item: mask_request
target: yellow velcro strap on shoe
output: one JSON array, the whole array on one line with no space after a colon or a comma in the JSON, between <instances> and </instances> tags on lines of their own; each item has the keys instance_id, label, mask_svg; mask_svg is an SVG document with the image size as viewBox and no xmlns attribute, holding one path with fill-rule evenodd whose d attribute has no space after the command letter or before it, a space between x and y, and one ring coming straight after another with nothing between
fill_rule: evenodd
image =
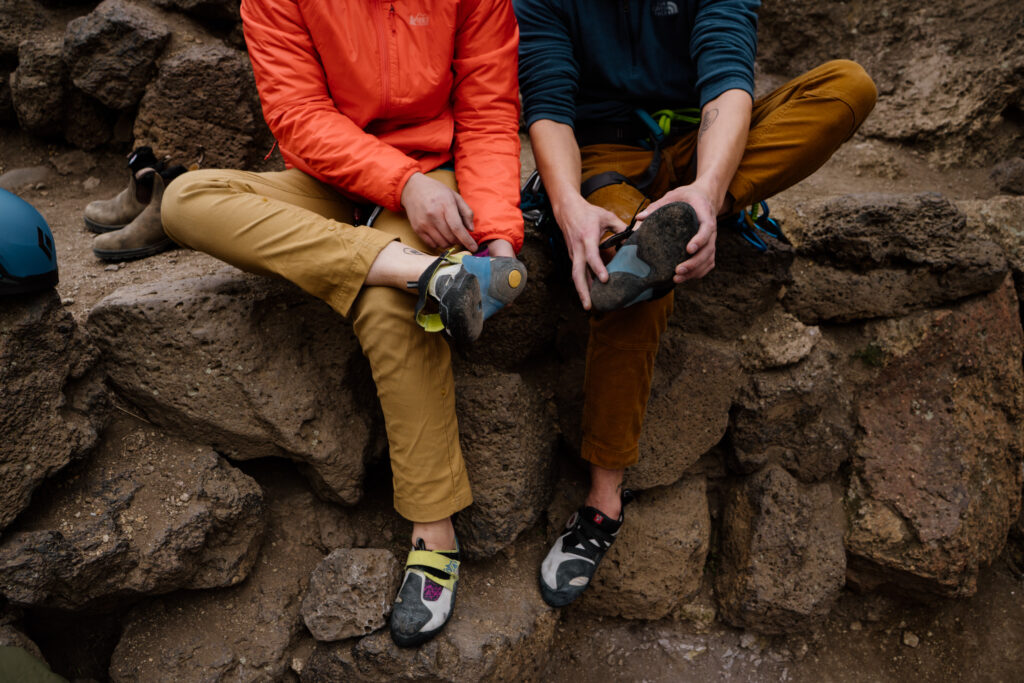
<instances>
[{"instance_id":1,"label":"yellow velcro strap on shoe","mask_svg":"<svg viewBox=\"0 0 1024 683\"><path fill-rule=\"evenodd\" d=\"M421 311L416 316L416 321L425 331L434 333L443 331L444 326L439 313L425 313Z\"/></svg>"},{"instance_id":2,"label":"yellow velcro strap on shoe","mask_svg":"<svg viewBox=\"0 0 1024 683\"><path fill-rule=\"evenodd\" d=\"M408 556L406 564L407 568L418 565L428 567L442 571L450 575L451 579L442 579L431 574L427 574L431 580L452 591L457 580L460 561L449 558L439 553L426 550L411 550Z\"/></svg>"}]
</instances>

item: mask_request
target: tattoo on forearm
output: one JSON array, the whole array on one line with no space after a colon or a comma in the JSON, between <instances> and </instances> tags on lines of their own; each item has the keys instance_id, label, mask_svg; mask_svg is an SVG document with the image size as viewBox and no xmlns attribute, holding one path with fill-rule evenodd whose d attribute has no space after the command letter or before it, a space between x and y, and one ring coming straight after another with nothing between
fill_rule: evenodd
<instances>
[{"instance_id":1,"label":"tattoo on forearm","mask_svg":"<svg viewBox=\"0 0 1024 683\"><path fill-rule=\"evenodd\" d=\"M713 108L704 113L698 134L698 143L704 134L714 123L718 119L719 109Z\"/></svg>"},{"instance_id":2,"label":"tattoo on forearm","mask_svg":"<svg viewBox=\"0 0 1024 683\"><path fill-rule=\"evenodd\" d=\"M411 255L424 255L424 253L414 248L408 247L403 247L403 253Z\"/></svg>"}]
</instances>

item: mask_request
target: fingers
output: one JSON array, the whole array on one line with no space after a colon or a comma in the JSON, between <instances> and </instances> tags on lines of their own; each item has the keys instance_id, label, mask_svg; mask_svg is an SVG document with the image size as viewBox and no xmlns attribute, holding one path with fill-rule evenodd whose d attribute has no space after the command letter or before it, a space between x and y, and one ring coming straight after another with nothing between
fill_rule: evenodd
<instances>
[{"instance_id":1,"label":"fingers","mask_svg":"<svg viewBox=\"0 0 1024 683\"><path fill-rule=\"evenodd\" d=\"M714 240L712 240L705 245L694 255L676 267L675 274L673 278L674 282L679 283L689 280L702 278L706 275L714 268L715 260L716 246Z\"/></svg>"},{"instance_id":2,"label":"fingers","mask_svg":"<svg viewBox=\"0 0 1024 683\"><path fill-rule=\"evenodd\" d=\"M450 201L446 202L442 225L437 227L449 246L457 242L471 252L475 252L478 246L468 232L463 222L463 216L458 205L454 198L458 194L452 193Z\"/></svg>"},{"instance_id":3,"label":"fingers","mask_svg":"<svg viewBox=\"0 0 1024 683\"><path fill-rule=\"evenodd\" d=\"M472 210L459 193L453 193L462 222L466 229L471 232L474 230L474 214Z\"/></svg>"},{"instance_id":4,"label":"fingers","mask_svg":"<svg viewBox=\"0 0 1024 683\"><path fill-rule=\"evenodd\" d=\"M580 298L582 306L586 310L590 310L591 304L589 293L589 279L586 266L586 259L581 251L575 251L572 255L572 279Z\"/></svg>"}]
</instances>

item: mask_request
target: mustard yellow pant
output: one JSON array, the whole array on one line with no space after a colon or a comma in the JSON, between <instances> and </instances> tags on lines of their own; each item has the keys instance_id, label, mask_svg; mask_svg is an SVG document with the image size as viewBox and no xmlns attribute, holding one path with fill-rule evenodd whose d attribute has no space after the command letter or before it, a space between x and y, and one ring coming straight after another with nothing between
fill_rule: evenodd
<instances>
[{"instance_id":1,"label":"mustard yellow pant","mask_svg":"<svg viewBox=\"0 0 1024 683\"><path fill-rule=\"evenodd\" d=\"M812 174L857 130L874 106L877 91L871 79L857 63L841 60L824 64L754 102L751 127L744 154L728 190L736 211L780 192ZM657 349L673 307L672 295L592 317L587 355L581 456L591 463L609 469L622 469L637 462L639 438L648 400ZM631 179L641 178L651 161L651 152L641 148L616 144L588 145L581 150L583 180L605 171L616 171ZM694 179L697 130L673 138L664 150L659 173L649 193L652 200ZM600 189L587 198L628 222L645 196L636 188L621 183Z\"/></svg>"},{"instance_id":2,"label":"mustard yellow pant","mask_svg":"<svg viewBox=\"0 0 1024 683\"><path fill-rule=\"evenodd\" d=\"M393 288L363 285L370 267L385 245L396 239L426 253L435 252L420 240L405 217L385 211L371 228L353 226L353 204L335 190L296 169L281 172L257 173L229 170L202 170L184 174L168 186L161 208L165 232L179 244L210 254L248 272L285 278L327 303L342 316L351 316L354 331L371 366L385 418L393 476L395 509L414 523L442 520L473 502L459 442L449 347L440 335L426 333L413 319L414 295ZM430 176L455 188L454 173L434 170Z\"/></svg>"}]
</instances>

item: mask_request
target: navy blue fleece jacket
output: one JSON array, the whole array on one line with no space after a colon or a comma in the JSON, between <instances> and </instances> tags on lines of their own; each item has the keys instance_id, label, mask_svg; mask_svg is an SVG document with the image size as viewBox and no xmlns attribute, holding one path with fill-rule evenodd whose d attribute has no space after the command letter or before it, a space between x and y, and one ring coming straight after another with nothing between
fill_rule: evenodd
<instances>
[{"instance_id":1,"label":"navy blue fleece jacket","mask_svg":"<svg viewBox=\"0 0 1024 683\"><path fill-rule=\"evenodd\" d=\"M664 108L701 107L728 89L741 89L753 95L753 68L757 38L757 0L513 0L520 29L520 83L527 126L542 118L572 125L579 122L634 122L632 111L639 108L649 112Z\"/></svg>"}]
</instances>

